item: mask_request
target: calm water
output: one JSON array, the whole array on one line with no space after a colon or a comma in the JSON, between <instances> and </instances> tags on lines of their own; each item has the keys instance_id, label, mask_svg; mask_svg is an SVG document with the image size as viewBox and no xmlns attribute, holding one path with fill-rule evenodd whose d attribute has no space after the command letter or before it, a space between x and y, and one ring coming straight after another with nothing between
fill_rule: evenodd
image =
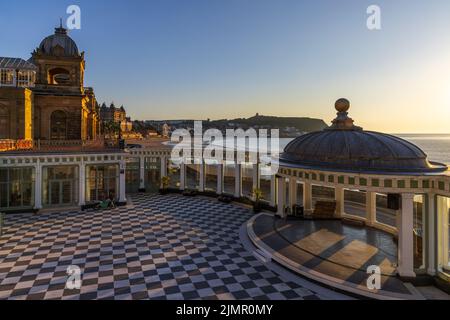
<instances>
[{"instance_id":1,"label":"calm water","mask_svg":"<svg viewBox=\"0 0 450 320\"><path fill-rule=\"evenodd\" d=\"M403 134L398 136L415 144L421 148L428 156L430 160L439 162L444 163L450 165L450 134Z\"/></svg>"}]
</instances>

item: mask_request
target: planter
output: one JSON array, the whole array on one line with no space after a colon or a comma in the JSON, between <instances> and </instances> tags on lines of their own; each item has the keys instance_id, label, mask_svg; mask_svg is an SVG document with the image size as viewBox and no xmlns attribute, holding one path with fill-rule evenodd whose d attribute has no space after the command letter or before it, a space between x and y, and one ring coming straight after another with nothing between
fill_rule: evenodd
<instances>
[{"instance_id":1,"label":"planter","mask_svg":"<svg viewBox=\"0 0 450 320\"><path fill-rule=\"evenodd\" d=\"M260 213L262 210L263 209L261 203L259 202L255 202L253 205L253 212L256 213Z\"/></svg>"},{"instance_id":2,"label":"planter","mask_svg":"<svg viewBox=\"0 0 450 320\"><path fill-rule=\"evenodd\" d=\"M227 204L232 202L233 200L233 198L229 196L223 195L222 195L218 197L218 201L225 203L227 203Z\"/></svg>"}]
</instances>

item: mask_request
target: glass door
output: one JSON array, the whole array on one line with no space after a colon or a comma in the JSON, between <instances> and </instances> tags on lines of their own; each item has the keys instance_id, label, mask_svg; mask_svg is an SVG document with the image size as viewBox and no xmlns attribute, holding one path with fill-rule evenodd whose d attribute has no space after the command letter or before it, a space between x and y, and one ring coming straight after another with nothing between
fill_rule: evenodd
<instances>
[{"instance_id":1,"label":"glass door","mask_svg":"<svg viewBox=\"0 0 450 320\"><path fill-rule=\"evenodd\" d=\"M72 204L73 202L73 197L72 199L73 191L73 186L72 181L61 181L61 200L63 205L66 204Z\"/></svg>"},{"instance_id":2,"label":"glass door","mask_svg":"<svg viewBox=\"0 0 450 320\"><path fill-rule=\"evenodd\" d=\"M450 197L438 196L437 199L438 207L437 205L438 213L438 263L439 271L443 272L450 275L450 211Z\"/></svg>"},{"instance_id":3,"label":"glass door","mask_svg":"<svg viewBox=\"0 0 450 320\"><path fill-rule=\"evenodd\" d=\"M44 167L43 190L43 195L44 205L52 207L63 206L69 206L76 205L78 200L78 174L77 167L67 166L58 166L54 167Z\"/></svg>"}]
</instances>

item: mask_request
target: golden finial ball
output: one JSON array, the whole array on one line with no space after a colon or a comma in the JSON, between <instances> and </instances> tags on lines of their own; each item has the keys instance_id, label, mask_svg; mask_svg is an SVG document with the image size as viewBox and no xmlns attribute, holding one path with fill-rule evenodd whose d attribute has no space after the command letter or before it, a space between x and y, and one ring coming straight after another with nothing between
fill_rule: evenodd
<instances>
[{"instance_id":1,"label":"golden finial ball","mask_svg":"<svg viewBox=\"0 0 450 320\"><path fill-rule=\"evenodd\" d=\"M339 112L346 112L348 111L350 107L350 101L344 98L340 98L342 99L338 99L335 104L335 109Z\"/></svg>"}]
</instances>

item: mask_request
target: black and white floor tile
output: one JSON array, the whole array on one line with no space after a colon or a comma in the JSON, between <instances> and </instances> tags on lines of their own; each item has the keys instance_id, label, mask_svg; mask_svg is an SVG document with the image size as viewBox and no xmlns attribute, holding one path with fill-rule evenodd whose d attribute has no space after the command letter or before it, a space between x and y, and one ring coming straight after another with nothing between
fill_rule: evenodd
<instances>
[{"instance_id":1,"label":"black and white floor tile","mask_svg":"<svg viewBox=\"0 0 450 320\"><path fill-rule=\"evenodd\" d=\"M178 195L157 195L141 194L131 196L132 204L109 211L74 211L34 215L30 214L7 215L3 235L0 239L0 299L190 299L319 299L320 295L291 281L285 279L270 270L242 246L239 237L239 227L251 217L249 210L230 204L224 204L212 199L183 197ZM66 288L67 267L77 265L82 271L82 284L80 289L70 290Z\"/></svg>"}]
</instances>

